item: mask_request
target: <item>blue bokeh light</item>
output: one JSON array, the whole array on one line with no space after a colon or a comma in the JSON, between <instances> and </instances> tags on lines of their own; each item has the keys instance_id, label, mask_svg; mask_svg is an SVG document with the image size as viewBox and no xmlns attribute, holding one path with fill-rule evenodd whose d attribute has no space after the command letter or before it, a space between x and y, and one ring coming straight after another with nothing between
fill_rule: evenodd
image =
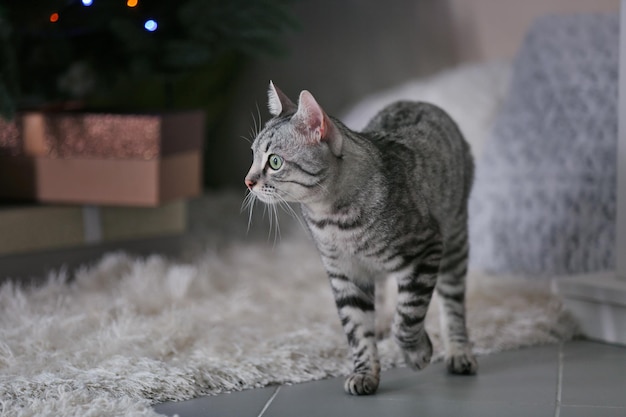
<instances>
[{"instance_id":1,"label":"blue bokeh light","mask_svg":"<svg viewBox=\"0 0 626 417\"><path fill-rule=\"evenodd\" d=\"M152 19L145 21L144 28L148 31L153 32L157 29L158 25L156 21Z\"/></svg>"},{"instance_id":2,"label":"blue bokeh light","mask_svg":"<svg viewBox=\"0 0 626 417\"><path fill-rule=\"evenodd\" d=\"M93 0L82 0L82 4L85 6L91 6L93 4Z\"/></svg>"}]
</instances>

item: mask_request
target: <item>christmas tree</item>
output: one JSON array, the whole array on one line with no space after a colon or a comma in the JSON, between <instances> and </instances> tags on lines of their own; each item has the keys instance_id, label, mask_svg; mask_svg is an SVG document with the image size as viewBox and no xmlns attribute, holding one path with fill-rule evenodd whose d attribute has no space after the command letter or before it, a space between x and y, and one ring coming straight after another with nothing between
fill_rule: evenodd
<instances>
[{"instance_id":1,"label":"christmas tree","mask_svg":"<svg viewBox=\"0 0 626 417\"><path fill-rule=\"evenodd\" d=\"M279 54L285 52L280 37L297 26L290 12L291 0L38 0L12 1L0 5L0 114L6 118L11 117L17 109L37 107L54 102L77 100L89 106L187 107L207 104L196 94L185 94L204 82L205 98L213 89L218 101L225 85L229 85L245 57L258 54Z\"/></svg>"}]
</instances>

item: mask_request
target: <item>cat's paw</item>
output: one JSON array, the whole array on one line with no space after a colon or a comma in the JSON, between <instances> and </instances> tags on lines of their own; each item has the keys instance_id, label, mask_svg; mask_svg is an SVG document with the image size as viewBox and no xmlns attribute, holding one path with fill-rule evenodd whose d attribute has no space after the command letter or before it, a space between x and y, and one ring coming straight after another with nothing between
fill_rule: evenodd
<instances>
[{"instance_id":1,"label":"cat's paw","mask_svg":"<svg viewBox=\"0 0 626 417\"><path fill-rule=\"evenodd\" d=\"M463 348L453 349L446 357L446 363L449 374L472 375L476 373L478 369L478 364L475 357L471 351L471 346L461 347Z\"/></svg>"},{"instance_id":2,"label":"cat's paw","mask_svg":"<svg viewBox=\"0 0 626 417\"><path fill-rule=\"evenodd\" d=\"M347 377L344 384L344 388L347 393L353 395L371 395L375 393L378 387L379 383L379 376L373 374L365 373L354 373Z\"/></svg>"},{"instance_id":3,"label":"cat's paw","mask_svg":"<svg viewBox=\"0 0 626 417\"><path fill-rule=\"evenodd\" d=\"M419 344L413 348L402 348L406 364L414 370L420 370L426 367L430 363L433 351L432 344L428 335L424 330L423 335Z\"/></svg>"}]
</instances>

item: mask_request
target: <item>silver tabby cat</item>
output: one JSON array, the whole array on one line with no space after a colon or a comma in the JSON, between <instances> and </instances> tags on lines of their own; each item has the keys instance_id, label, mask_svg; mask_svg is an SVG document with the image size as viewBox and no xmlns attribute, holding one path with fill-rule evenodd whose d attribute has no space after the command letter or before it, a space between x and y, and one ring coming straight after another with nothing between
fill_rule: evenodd
<instances>
[{"instance_id":1,"label":"silver tabby cat","mask_svg":"<svg viewBox=\"0 0 626 417\"><path fill-rule=\"evenodd\" d=\"M433 347L424 327L424 320L434 289L439 293L443 336L448 371L457 374L474 374L478 364L472 353L465 322L465 280L468 258L468 201L473 175L473 163L469 147L456 125L444 111L431 104L416 102L398 102L385 108L359 133L350 130L339 121L327 115L308 91L302 91L297 106L270 82L269 106L272 117L253 141L253 163L244 181L253 196L269 204L286 201L300 203L304 219L317 246L329 278L339 315L352 352L353 372L345 381L345 391L355 395L374 394L378 387L380 378L380 363L377 355L375 308L377 282L386 277L397 280L398 295L392 333L410 367L420 370L430 363Z\"/></svg>"}]
</instances>

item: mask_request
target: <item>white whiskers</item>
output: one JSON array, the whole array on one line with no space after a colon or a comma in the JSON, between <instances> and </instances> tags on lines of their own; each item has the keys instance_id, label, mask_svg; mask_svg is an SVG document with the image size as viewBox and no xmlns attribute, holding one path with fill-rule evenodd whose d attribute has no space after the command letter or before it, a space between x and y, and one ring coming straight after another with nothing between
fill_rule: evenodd
<instances>
[{"instance_id":1,"label":"white whiskers","mask_svg":"<svg viewBox=\"0 0 626 417\"><path fill-rule=\"evenodd\" d=\"M257 199L256 195L249 190L247 190L247 193L242 203L241 207L240 212L247 210L249 210L249 214L246 233L249 233L250 228L252 220L254 205Z\"/></svg>"},{"instance_id":2,"label":"white whiskers","mask_svg":"<svg viewBox=\"0 0 626 417\"><path fill-rule=\"evenodd\" d=\"M257 112L255 116L254 112L250 112L253 123L248 133L249 137L241 135L240 138L245 139L248 143L253 144L254 140L259 134L262 128L262 118L258 104L256 102L256 106Z\"/></svg>"},{"instance_id":3,"label":"white whiskers","mask_svg":"<svg viewBox=\"0 0 626 417\"><path fill-rule=\"evenodd\" d=\"M286 199L280 197L278 204L281 208L293 218L296 219L300 226L304 231L308 233L308 228L304 224L301 217L297 213ZM296 199L291 196L287 191L282 191L295 201Z\"/></svg>"},{"instance_id":4,"label":"white whiskers","mask_svg":"<svg viewBox=\"0 0 626 417\"><path fill-rule=\"evenodd\" d=\"M298 221L299 225L306 231L307 230L300 217L286 199L275 193L262 192L262 198L253 192L248 191L242 203L241 211L249 210L248 219L247 232L250 231L253 215L254 206L257 200L261 200L264 203L263 208L262 218L265 218L266 212L268 215L269 223L268 242L273 237L274 245L282 239L280 226L278 208L282 209L285 212Z\"/></svg>"}]
</instances>

